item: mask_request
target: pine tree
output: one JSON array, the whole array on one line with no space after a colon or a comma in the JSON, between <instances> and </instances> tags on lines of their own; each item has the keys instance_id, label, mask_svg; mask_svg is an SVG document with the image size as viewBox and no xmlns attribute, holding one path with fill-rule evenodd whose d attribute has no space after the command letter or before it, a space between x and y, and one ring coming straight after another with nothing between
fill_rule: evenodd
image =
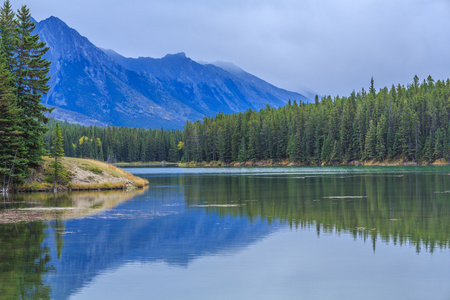
<instances>
[{"instance_id":1,"label":"pine tree","mask_svg":"<svg viewBox=\"0 0 450 300\"><path fill-rule=\"evenodd\" d=\"M434 155L435 151L433 143L433 137L431 131L427 138L424 147L424 151L423 156L424 160L430 163L434 160Z\"/></svg>"},{"instance_id":2,"label":"pine tree","mask_svg":"<svg viewBox=\"0 0 450 300\"><path fill-rule=\"evenodd\" d=\"M315 95L315 99L314 102L315 100L315 105L319 105L320 101L319 103L319 96L317 95Z\"/></svg>"},{"instance_id":3,"label":"pine tree","mask_svg":"<svg viewBox=\"0 0 450 300\"><path fill-rule=\"evenodd\" d=\"M374 85L374 80L372 76L371 79L371 80L369 92L374 96L376 95L376 91Z\"/></svg>"},{"instance_id":4,"label":"pine tree","mask_svg":"<svg viewBox=\"0 0 450 300\"><path fill-rule=\"evenodd\" d=\"M418 87L419 83L419 78L416 74L413 79L414 83L414 87Z\"/></svg>"},{"instance_id":5,"label":"pine tree","mask_svg":"<svg viewBox=\"0 0 450 300\"><path fill-rule=\"evenodd\" d=\"M438 128L436 132L435 145L434 150L435 150L434 154L436 159L440 159L443 157L444 151L444 136L440 128Z\"/></svg>"},{"instance_id":6,"label":"pine tree","mask_svg":"<svg viewBox=\"0 0 450 300\"><path fill-rule=\"evenodd\" d=\"M341 139L340 144L342 148L341 151L344 161L349 161L353 159L351 151L352 149L352 139L353 119L355 114L353 97L348 98L343 111L342 118L340 126L340 135Z\"/></svg>"},{"instance_id":7,"label":"pine tree","mask_svg":"<svg viewBox=\"0 0 450 300\"><path fill-rule=\"evenodd\" d=\"M380 116L380 121L377 125L376 132L376 157L378 161L382 161L385 159L386 155L386 142L388 123L387 118L385 114L382 114L381 118Z\"/></svg>"},{"instance_id":8,"label":"pine tree","mask_svg":"<svg viewBox=\"0 0 450 300\"><path fill-rule=\"evenodd\" d=\"M53 144L52 149L51 157L55 157L55 161L59 158L63 157L64 155L64 142L63 138L59 124L59 122L57 122L55 127L54 140Z\"/></svg>"},{"instance_id":9,"label":"pine tree","mask_svg":"<svg viewBox=\"0 0 450 300\"><path fill-rule=\"evenodd\" d=\"M245 139L243 136L241 140L238 156L238 159L236 159L240 162L246 162L247 160L247 156L245 144Z\"/></svg>"},{"instance_id":10,"label":"pine tree","mask_svg":"<svg viewBox=\"0 0 450 300\"><path fill-rule=\"evenodd\" d=\"M44 42L40 41L38 34L32 34L36 26L32 20L29 10L26 6L22 6L17 15L17 43L15 49L15 54L16 64L13 70L15 77L16 93L18 106L23 110L22 130L28 153L27 157L29 166L34 167L38 166L42 161L42 157L45 153L44 145L42 137L47 129L43 123L48 123L48 118L43 114L53 111L40 104L42 94L46 94L49 89L47 73L49 72L50 62L42 57L49 49Z\"/></svg>"},{"instance_id":11,"label":"pine tree","mask_svg":"<svg viewBox=\"0 0 450 300\"><path fill-rule=\"evenodd\" d=\"M170 162L175 162L178 160L177 155L177 146L175 138L176 137L172 134L169 139L170 139L169 143L168 160Z\"/></svg>"},{"instance_id":12,"label":"pine tree","mask_svg":"<svg viewBox=\"0 0 450 300\"><path fill-rule=\"evenodd\" d=\"M12 72L14 68L14 53L17 42L15 15L10 4L9 0L4 2L3 6L0 10L0 38L1 42L0 51L0 55L3 58L6 65L6 69ZM10 82L12 87L14 85L13 81Z\"/></svg>"},{"instance_id":13,"label":"pine tree","mask_svg":"<svg viewBox=\"0 0 450 300\"><path fill-rule=\"evenodd\" d=\"M375 158L376 135L376 126L373 121L374 120L370 120L369 125L369 129L366 134L364 159L366 160L370 160L374 158Z\"/></svg>"},{"instance_id":14,"label":"pine tree","mask_svg":"<svg viewBox=\"0 0 450 300\"><path fill-rule=\"evenodd\" d=\"M321 120L318 120L318 123L315 129L315 135L314 133L315 138L314 151L314 160L316 164L320 164L321 160L321 151L323 146L323 142L322 131Z\"/></svg>"},{"instance_id":15,"label":"pine tree","mask_svg":"<svg viewBox=\"0 0 450 300\"><path fill-rule=\"evenodd\" d=\"M327 136L324 140L323 146L321 152L321 159L322 163L329 163L331 155L330 142L330 138L328 137Z\"/></svg>"},{"instance_id":16,"label":"pine tree","mask_svg":"<svg viewBox=\"0 0 450 300\"><path fill-rule=\"evenodd\" d=\"M51 153L50 156L55 158L54 163L54 185L53 189L55 193L56 191L56 183L58 176L58 169L62 169L62 166L60 162L58 162L58 158L62 158L64 156L64 152L63 139L59 125L59 123L56 123L54 140Z\"/></svg>"},{"instance_id":17,"label":"pine tree","mask_svg":"<svg viewBox=\"0 0 450 300\"><path fill-rule=\"evenodd\" d=\"M11 75L0 58L0 173L2 185L4 190L8 190L12 185L21 183L27 174L27 160L23 158L26 154L25 143L21 134L20 119L22 114L20 108L17 107L16 102L11 85Z\"/></svg>"},{"instance_id":18,"label":"pine tree","mask_svg":"<svg viewBox=\"0 0 450 300\"><path fill-rule=\"evenodd\" d=\"M352 144L354 148L353 158L359 160L361 159L364 154L365 137L366 131L366 124L364 116L365 116L365 110L364 112L365 106L363 105L359 105L356 110L352 131Z\"/></svg>"},{"instance_id":19,"label":"pine tree","mask_svg":"<svg viewBox=\"0 0 450 300\"><path fill-rule=\"evenodd\" d=\"M254 160L252 161L259 159L260 155L260 145L259 141L260 135L260 130L258 122L256 120L252 119L249 123L248 129L249 129L247 133L248 134L247 153L246 157L249 160Z\"/></svg>"}]
</instances>

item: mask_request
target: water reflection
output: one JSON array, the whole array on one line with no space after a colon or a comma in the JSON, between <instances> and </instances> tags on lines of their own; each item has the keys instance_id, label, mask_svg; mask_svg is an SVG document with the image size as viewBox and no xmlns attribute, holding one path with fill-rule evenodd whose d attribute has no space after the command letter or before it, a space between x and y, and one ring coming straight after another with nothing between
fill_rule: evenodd
<instances>
[{"instance_id":1,"label":"water reflection","mask_svg":"<svg viewBox=\"0 0 450 300\"><path fill-rule=\"evenodd\" d=\"M185 198L188 205L200 207L223 216L245 216L251 219L258 217L269 221L278 220L296 228L315 227L319 236L321 232L350 232L354 237L372 241L375 252L378 236L384 242L391 241L395 244L413 244L419 253L423 248L431 252L438 248L445 248L449 247L450 231L450 177L448 173L428 174L409 174L363 175L331 176L305 176L287 175L270 176L184 176L184 184L191 186L185 190Z\"/></svg>"},{"instance_id":2,"label":"water reflection","mask_svg":"<svg viewBox=\"0 0 450 300\"><path fill-rule=\"evenodd\" d=\"M34 193L18 194L3 196L3 202L0 206L0 224L4 224L22 222L30 222L38 220L59 220L70 219L98 213L104 210L113 208L119 204L132 198L137 195L144 193L145 189L126 191L74 192L51 194L53 193Z\"/></svg>"},{"instance_id":3,"label":"water reflection","mask_svg":"<svg viewBox=\"0 0 450 300\"><path fill-rule=\"evenodd\" d=\"M89 216L111 208L137 195L142 194L144 190L138 190L131 192L118 191L106 192L94 192L60 193L56 195L47 193L35 193L4 196L0 212L0 299L53 299L51 285L44 276L58 271L54 266L55 260L60 259L63 250L65 231L65 220ZM54 238L52 243L46 242L50 237ZM46 223L42 220L54 220ZM53 256L51 251L56 250Z\"/></svg>"},{"instance_id":4,"label":"water reflection","mask_svg":"<svg viewBox=\"0 0 450 300\"><path fill-rule=\"evenodd\" d=\"M40 221L41 222L0 225L0 298L5 299L50 299L51 289L49 285L44 282L44 275L51 271L55 271L50 263L51 259L49 254L50 248L43 243L46 236L45 230L47 226L44 222Z\"/></svg>"},{"instance_id":5,"label":"water reflection","mask_svg":"<svg viewBox=\"0 0 450 300\"><path fill-rule=\"evenodd\" d=\"M1 259L0 266L0 295L6 295L10 298L41 298L66 299L93 283L97 277L132 263L167 265L186 270L193 262L205 257L222 257L231 256L276 234L283 227L294 232L302 232L304 228L313 228L318 236L343 234L346 238L350 235L357 241L368 242L375 252L381 241L385 249L390 245L413 245L417 252L448 248L450 235L450 203L449 172L398 172L387 174L374 173L354 174L350 172L327 173L318 175L296 173L292 174L274 173L260 174L161 174L147 175L151 185L147 191L60 194L55 198L49 194L22 195L3 203L0 213L3 221L8 214L35 216L39 221L28 223L0 224ZM316 249L303 259L312 260ZM289 243L294 236L285 236L284 242ZM307 245L302 240L295 245ZM270 257L272 252L263 254Z\"/></svg>"}]
</instances>

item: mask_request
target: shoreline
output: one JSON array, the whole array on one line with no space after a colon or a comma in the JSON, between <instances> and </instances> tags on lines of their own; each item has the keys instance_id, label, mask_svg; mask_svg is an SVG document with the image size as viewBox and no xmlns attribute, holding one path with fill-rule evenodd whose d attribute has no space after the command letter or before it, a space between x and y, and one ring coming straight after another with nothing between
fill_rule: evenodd
<instances>
[{"instance_id":1,"label":"shoreline","mask_svg":"<svg viewBox=\"0 0 450 300\"><path fill-rule=\"evenodd\" d=\"M386 161L382 162L374 161L352 161L347 163L337 164L304 164L296 162L292 162L288 160L274 160L270 159L268 160L259 161L235 162L225 163L218 161L208 162L200 162L178 163L178 167L184 167L188 168L193 167L334 167L332 166L338 167L353 166L357 167L362 166L384 166L388 167L395 166L449 166L450 162L442 160L438 160L432 163L422 162L411 162L399 160L393 161Z\"/></svg>"},{"instance_id":2,"label":"shoreline","mask_svg":"<svg viewBox=\"0 0 450 300\"><path fill-rule=\"evenodd\" d=\"M60 161L64 167L71 175L70 181L66 184L56 184L57 192L84 191L126 190L142 188L149 184L148 180L133 175L120 168L114 166L98 160L77 158L63 157ZM32 171L30 176L26 178L24 184L14 188L13 193L42 192L53 192L53 183L45 182L44 175L45 170L53 160L44 156L44 163L37 169Z\"/></svg>"},{"instance_id":3,"label":"shoreline","mask_svg":"<svg viewBox=\"0 0 450 300\"><path fill-rule=\"evenodd\" d=\"M339 164L304 164L287 160L270 160L225 163L220 161L204 162L175 163L169 162L151 162L143 163L139 162L110 164L92 159L73 158L69 157L63 157L60 161L66 169L72 173L73 177L69 183L64 185L56 184L57 192L84 191L130 190L144 187L149 184L148 180L133 175L118 166L128 167L163 166L172 167L172 166L189 168L204 167L245 167L249 168L256 167L328 167L333 166L337 167L352 166L358 167L379 166L385 167L402 166L449 166L450 162L443 160L438 160L432 163L422 162L412 162L400 160L388 161L381 162L375 161L355 161ZM53 160L44 156L44 162L42 166L36 170L33 170L31 175L26 179L24 184L13 189L12 193L47 192L53 192L53 183L44 182L44 171L50 164Z\"/></svg>"},{"instance_id":4,"label":"shoreline","mask_svg":"<svg viewBox=\"0 0 450 300\"><path fill-rule=\"evenodd\" d=\"M129 163L127 162L123 162L111 163L111 165L118 167L125 167L140 166L138 167L147 166L153 167L156 166L175 166L179 164L178 162L169 162L164 161L160 162L133 162Z\"/></svg>"}]
</instances>

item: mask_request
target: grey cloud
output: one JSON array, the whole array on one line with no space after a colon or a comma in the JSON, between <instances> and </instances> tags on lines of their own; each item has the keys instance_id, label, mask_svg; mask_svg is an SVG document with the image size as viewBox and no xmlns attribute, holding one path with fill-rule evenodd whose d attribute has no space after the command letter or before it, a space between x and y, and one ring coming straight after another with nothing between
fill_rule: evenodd
<instances>
[{"instance_id":1,"label":"grey cloud","mask_svg":"<svg viewBox=\"0 0 450 300\"><path fill-rule=\"evenodd\" d=\"M303 1L281 0L218 1L214 0L184 1L179 0L161 1L132 0L128 1L81 0L73 1L52 0L26 1L12 0L13 6L27 4L37 20L56 15L100 47L113 49L126 56L145 56L160 57L166 54L183 51L195 60L210 61L231 61L246 70L278 86L296 91L306 88L322 94L347 95L354 89L358 90L369 85L370 77L374 76L376 87L400 83L405 84L410 83L415 73L423 79L430 74L436 79L447 79L450 60L448 53L450 41L450 6L447 0L424 1L420 0L357 0L307 0Z\"/></svg>"}]
</instances>

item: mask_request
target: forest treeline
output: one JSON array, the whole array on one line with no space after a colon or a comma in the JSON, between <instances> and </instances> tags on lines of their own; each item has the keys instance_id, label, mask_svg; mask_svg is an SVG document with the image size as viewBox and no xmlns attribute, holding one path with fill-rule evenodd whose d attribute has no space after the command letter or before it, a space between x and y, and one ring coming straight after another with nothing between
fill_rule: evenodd
<instances>
[{"instance_id":1,"label":"forest treeline","mask_svg":"<svg viewBox=\"0 0 450 300\"><path fill-rule=\"evenodd\" d=\"M369 91L352 92L348 97L330 97L316 98L314 103L299 103L290 101L286 106L278 108L267 107L259 111L249 109L241 113L226 114L220 113L213 117L205 117L202 121L187 122L183 130L171 131L160 129L142 129L119 127L102 127L61 124L65 142L65 152L67 156L88 157L113 162L158 161L181 162L206 162L219 161L224 163L269 160L287 160L306 165L325 165L345 164L354 161L396 161L430 163L438 159L450 161L450 80L435 82L431 76L421 82L416 75L411 84L386 87L376 92L372 78ZM54 129L53 125L46 136L46 141L51 144Z\"/></svg>"},{"instance_id":2,"label":"forest treeline","mask_svg":"<svg viewBox=\"0 0 450 300\"><path fill-rule=\"evenodd\" d=\"M64 151L66 156L71 157L91 158L104 161L111 163L122 162L146 162L163 161L176 162L181 160L183 154L183 150L178 148L178 143L183 139L183 135L181 131L175 131L159 129L145 129L125 127L117 127L111 126L105 127L76 125L65 122L59 122L59 124L64 142ZM57 121L53 119L49 122L49 131L45 134L44 139L48 150L53 144L56 125Z\"/></svg>"}]
</instances>

